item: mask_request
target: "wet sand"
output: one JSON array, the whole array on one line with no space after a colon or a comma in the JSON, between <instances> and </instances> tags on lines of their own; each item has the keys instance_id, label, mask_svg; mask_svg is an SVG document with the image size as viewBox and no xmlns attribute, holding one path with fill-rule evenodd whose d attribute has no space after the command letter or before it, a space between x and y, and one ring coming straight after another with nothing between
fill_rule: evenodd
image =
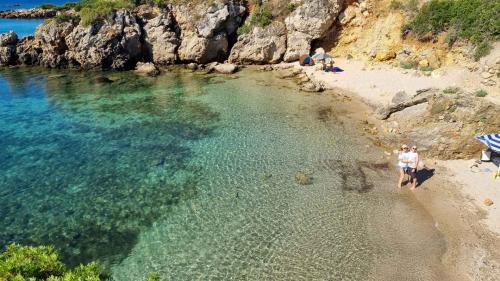
<instances>
[{"instance_id":1,"label":"wet sand","mask_svg":"<svg viewBox=\"0 0 500 281\"><path fill-rule=\"evenodd\" d=\"M456 173L462 173L467 178L464 163L469 161L464 161L457 163L452 163L445 161L440 161L441 165L431 165L434 161L423 159L428 168L434 169L434 175L426 181L414 191L410 190L408 185L400 191L399 195L409 200L411 205L418 209L414 217L403 217L399 218L410 221L414 219L432 222L434 228L440 232L446 243L441 259L435 261L436 267L442 269L441 275L436 276L431 280L482 281L491 281L498 280L500 273L500 235L492 230L499 229L498 218L489 218L487 222L488 213L484 206L477 206L484 203L478 199L487 194L494 196L492 188L495 184L489 176L478 181L468 182L462 177L457 177ZM336 93L348 102L342 105L342 110L344 117L355 121L360 132L366 128L366 124L377 124L378 120L374 116L372 108L351 92L335 89ZM393 280L404 280L412 272L401 272L397 265L402 261L394 261L394 264L381 264L379 270L380 276L394 276ZM394 155L381 154L380 158L391 162L391 166L388 175L392 180L395 191L398 177L395 166L396 160ZM410 223L407 230L397 230L409 235L391 239L411 239L412 232ZM482 187L485 181L488 181L491 192L482 192L473 190ZM464 168L453 171L449 169L458 166ZM384 145L374 142L375 147ZM497 197L492 197L498 203ZM489 216L495 216L494 212ZM369 133L365 136L370 138Z\"/></svg>"}]
</instances>

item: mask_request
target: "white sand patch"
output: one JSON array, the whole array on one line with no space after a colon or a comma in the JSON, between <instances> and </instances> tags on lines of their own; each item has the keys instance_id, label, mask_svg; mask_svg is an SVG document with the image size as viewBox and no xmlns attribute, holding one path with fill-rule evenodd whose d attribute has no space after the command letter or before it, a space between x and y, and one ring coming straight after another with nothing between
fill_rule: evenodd
<instances>
[{"instance_id":1,"label":"white sand patch","mask_svg":"<svg viewBox=\"0 0 500 281\"><path fill-rule=\"evenodd\" d=\"M500 104L500 87L486 87L480 83L481 79L479 73L471 72L465 68L461 67L452 67L439 69L431 72L429 76L424 75L421 71L401 69L385 64L367 65L360 61L341 59L335 58L335 66L342 68L345 72L337 73L325 72L317 69L316 67L303 67L306 73L312 80L322 83L328 89L339 88L347 90L354 93L359 96L366 102L374 106L384 105L389 103L397 92L404 91L409 94L415 94L417 90L432 88L444 89L450 87L459 87L471 93L484 88L488 93L487 99Z\"/></svg>"},{"instance_id":2,"label":"white sand patch","mask_svg":"<svg viewBox=\"0 0 500 281\"><path fill-rule=\"evenodd\" d=\"M492 174L498 169L493 163L487 162L480 164L478 168L470 169L470 167L474 162L474 160L449 160L445 161L439 161L438 164L448 169L450 175L450 179L462 187L461 191L468 197L472 199L474 204L487 213L487 216L484 221L490 230L500 235L500 178L493 179ZM493 205L487 207L484 203L484 200L488 198L493 201Z\"/></svg>"}]
</instances>

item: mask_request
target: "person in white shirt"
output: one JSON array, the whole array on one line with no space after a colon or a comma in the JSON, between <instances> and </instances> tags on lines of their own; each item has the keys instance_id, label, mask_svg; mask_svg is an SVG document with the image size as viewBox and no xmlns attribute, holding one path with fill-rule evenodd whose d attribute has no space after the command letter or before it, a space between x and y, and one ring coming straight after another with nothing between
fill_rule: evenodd
<instances>
[{"instance_id":1,"label":"person in white shirt","mask_svg":"<svg viewBox=\"0 0 500 281\"><path fill-rule=\"evenodd\" d=\"M412 185L411 189L415 189L417 184L417 179L416 177L417 169L419 162L419 156L417 150L417 146L413 145L415 146L412 146L411 150L408 154L409 158L408 167L409 167L408 172Z\"/></svg>"},{"instance_id":2,"label":"person in white shirt","mask_svg":"<svg viewBox=\"0 0 500 281\"><path fill-rule=\"evenodd\" d=\"M402 145L398 155L398 167L400 174L400 176L398 184L398 188L401 189L402 187L402 183L406 174L408 174L409 170L409 166L410 158L409 149L407 145Z\"/></svg>"}]
</instances>

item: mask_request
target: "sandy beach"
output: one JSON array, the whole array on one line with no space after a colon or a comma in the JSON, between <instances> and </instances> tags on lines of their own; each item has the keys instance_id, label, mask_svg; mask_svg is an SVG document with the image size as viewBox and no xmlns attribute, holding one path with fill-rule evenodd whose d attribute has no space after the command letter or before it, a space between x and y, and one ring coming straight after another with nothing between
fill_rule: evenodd
<instances>
[{"instance_id":1,"label":"sandy beach","mask_svg":"<svg viewBox=\"0 0 500 281\"><path fill-rule=\"evenodd\" d=\"M402 192L411 194L434 219L436 228L442 232L447 242L446 254L442 258L443 263L458 280L497 280L500 273L500 178L495 180L492 175L498 168L493 163L485 162L471 168L480 155L476 159L464 160L445 160L423 159L422 168L431 173L414 192L405 187ZM350 97L361 100L375 110L379 107L391 103L397 92L415 93L420 90L429 88L444 89L451 87L458 87L470 93L479 89L486 89L488 93L487 100L500 105L500 88L481 85L479 74L462 67L445 68L425 74L416 70L407 70L383 64L367 64L359 61L340 59L335 59L336 65L344 69L343 73L326 73L314 67L301 67L295 63L296 68L303 70L311 80L322 85L327 89L341 91ZM384 156L388 161L396 162L396 156L392 153ZM375 125L381 125L373 116L364 117ZM487 206L484 200L491 200L494 204ZM398 175L394 174L395 186Z\"/></svg>"}]
</instances>

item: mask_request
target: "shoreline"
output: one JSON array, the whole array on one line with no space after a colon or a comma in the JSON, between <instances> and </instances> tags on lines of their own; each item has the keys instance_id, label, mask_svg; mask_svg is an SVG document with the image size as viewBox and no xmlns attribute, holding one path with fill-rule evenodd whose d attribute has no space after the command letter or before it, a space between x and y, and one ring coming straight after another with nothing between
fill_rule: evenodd
<instances>
[{"instance_id":1,"label":"shoreline","mask_svg":"<svg viewBox=\"0 0 500 281\"><path fill-rule=\"evenodd\" d=\"M500 272L500 245L500 236L492 231L500 227L499 221L486 221L488 209L481 206L482 201L480 197L472 198L468 191L474 190L474 186L455 176L449 171L450 167L455 173L462 174L467 167L463 165L468 161L456 162L454 166L450 166L450 161L438 161L437 166L432 159L424 159L426 167L435 170L435 174L414 192L405 189L401 192L410 194L435 221L435 226L445 238L447 243L447 248L442 258L442 264L459 280L493 280L491 276L498 276ZM357 130L366 132L366 123L380 126L381 121L376 118L374 106L368 102L360 95L350 89L343 89L339 87L335 93L340 99L351 104L352 108L337 108L333 106L335 116L339 115L340 121L344 118L352 119L358 126ZM494 202L493 208L498 209L496 204L500 203L500 199L497 193L490 195ZM394 155L386 154L381 156L384 160L393 163L395 159ZM388 145L383 143L377 143L376 139L372 138L372 142L376 146L388 149ZM262 68L262 66L249 66L248 69L257 68ZM489 218L495 218L496 213L492 213ZM396 173L390 176L396 181ZM293 69L287 66L284 71ZM305 93L310 96L317 93ZM294 63L292 68L298 69ZM287 78L292 80L295 75ZM488 176L487 180L493 181ZM466 186L460 188L461 184Z\"/></svg>"},{"instance_id":2,"label":"shoreline","mask_svg":"<svg viewBox=\"0 0 500 281\"><path fill-rule=\"evenodd\" d=\"M500 228L500 193L498 189L500 182L492 180L491 173L485 172L473 175L469 168L473 160L438 160L424 158L424 168L433 170L433 175L414 191L404 188L401 193L408 193L428 212L435 222L435 227L445 236L447 248L441 263L459 280L492 280L500 274ZM376 109L386 103L390 103L397 91L417 91L422 88L430 88L463 87L469 90L479 86L477 76L462 68L444 70L444 76L416 76L415 72L411 73L385 65L372 66L371 69L360 69L367 67L361 62L350 63L346 60L339 60L340 67L347 71L355 71L351 75L342 78L343 73L333 74L315 70L313 67L301 67L295 64L295 69L303 69L309 78L324 85L326 89L341 91L347 97L362 103L368 107L368 115L357 119L379 127L382 121L377 118ZM496 105L500 104L500 91L493 91L488 100ZM381 143L378 138L371 138L375 145L387 149L391 147L390 143ZM496 167L490 163L483 163L479 168L491 171ZM393 164L396 160L395 154L386 152L385 158ZM396 84L387 83L385 77L393 77L397 75ZM484 206L483 201L487 197L495 203L491 206ZM360 73L365 73L370 77L361 76L355 85L354 77ZM394 172L394 186L398 177ZM373 73L382 69L382 74ZM336 75L333 79L327 75ZM360 130L367 129L360 125ZM477 191L480 187L485 189ZM463 79L466 75L470 78Z\"/></svg>"}]
</instances>

